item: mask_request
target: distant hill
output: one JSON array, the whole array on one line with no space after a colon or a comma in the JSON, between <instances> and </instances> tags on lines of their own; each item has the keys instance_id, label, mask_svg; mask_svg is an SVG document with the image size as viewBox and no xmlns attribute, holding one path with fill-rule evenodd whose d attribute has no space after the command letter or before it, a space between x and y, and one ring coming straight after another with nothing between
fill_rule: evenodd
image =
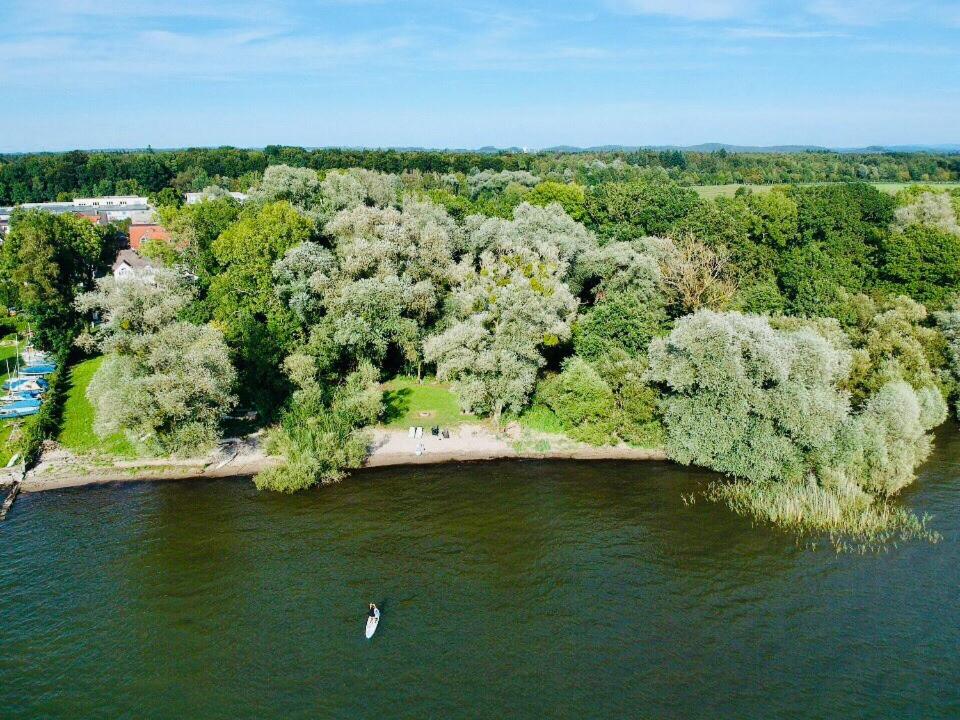
<instances>
[{"instance_id":1,"label":"distant hill","mask_svg":"<svg viewBox=\"0 0 960 720\"><path fill-rule=\"evenodd\" d=\"M857 148L834 148L812 145L746 146L721 143L703 143L689 146L668 145L654 146L602 145L583 148L565 145L544 148L542 152L560 152L565 153L588 152L623 152L643 150L675 150L708 153L724 150L731 153L793 153L816 152L832 152L849 154L864 153L902 152L907 153L960 153L960 144L912 145L873 146Z\"/></svg>"}]
</instances>

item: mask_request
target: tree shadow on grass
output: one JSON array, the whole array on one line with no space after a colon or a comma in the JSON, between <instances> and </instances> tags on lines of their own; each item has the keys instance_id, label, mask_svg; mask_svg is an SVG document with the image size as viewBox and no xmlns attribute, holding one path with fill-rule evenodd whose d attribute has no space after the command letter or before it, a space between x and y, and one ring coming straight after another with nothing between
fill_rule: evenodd
<instances>
[{"instance_id":1,"label":"tree shadow on grass","mask_svg":"<svg viewBox=\"0 0 960 720\"><path fill-rule=\"evenodd\" d=\"M383 423L388 424L404 417L410 412L412 391L410 388L405 387L394 390L388 390L383 393L383 402L384 406L383 417Z\"/></svg>"}]
</instances>

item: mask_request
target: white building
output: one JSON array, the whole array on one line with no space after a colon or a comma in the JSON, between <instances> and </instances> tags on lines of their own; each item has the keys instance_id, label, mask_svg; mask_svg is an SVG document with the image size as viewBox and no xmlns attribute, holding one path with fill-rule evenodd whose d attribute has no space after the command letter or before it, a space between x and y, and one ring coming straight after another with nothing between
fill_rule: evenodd
<instances>
[{"instance_id":1,"label":"white building","mask_svg":"<svg viewBox=\"0 0 960 720\"><path fill-rule=\"evenodd\" d=\"M214 199L218 196L214 193L204 192L189 192L185 194L185 201L187 205L193 205L208 199ZM230 191L225 193L240 203L245 202L248 198L248 194L234 191Z\"/></svg>"},{"instance_id":2,"label":"white building","mask_svg":"<svg viewBox=\"0 0 960 720\"><path fill-rule=\"evenodd\" d=\"M139 196L104 196L92 198L77 198L71 201L62 202L24 203L16 207L29 210L37 210L53 214L72 214L89 218L94 222L103 223L130 220L134 224L155 224L155 212L148 198ZM0 237L8 232L10 216L15 207L0 207Z\"/></svg>"},{"instance_id":3,"label":"white building","mask_svg":"<svg viewBox=\"0 0 960 720\"><path fill-rule=\"evenodd\" d=\"M97 207L108 206L118 208L122 208L130 206L149 206L149 202L148 198L139 196L106 196L86 198L75 198L71 204L76 207Z\"/></svg>"}]
</instances>

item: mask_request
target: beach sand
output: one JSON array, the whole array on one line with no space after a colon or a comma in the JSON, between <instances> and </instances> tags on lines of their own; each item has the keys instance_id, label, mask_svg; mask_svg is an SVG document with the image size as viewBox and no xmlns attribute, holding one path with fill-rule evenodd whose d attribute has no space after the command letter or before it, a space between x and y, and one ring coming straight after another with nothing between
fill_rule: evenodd
<instances>
[{"instance_id":1,"label":"beach sand","mask_svg":"<svg viewBox=\"0 0 960 720\"><path fill-rule=\"evenodd\" d=\"M450 439L431 435L427 427L420 439L408 437L408 431L377 428L372 431L371 449L365 467L376 467L465 462L513 458L595 460L665 460L667 455L661 450L633 448L627 446L597 447L576 443L564 437L528 432L514 425L499 434L483 424L466 424L450 430ZM39 463L27 473L21 488L23 493L117 482L179 480L254 475L267 469L282 465L283 458L268 455L262 447L262 435L226 441L214 452L204 457L180 459L114 460L89 456L78 456L54 443L46 443ZM423 453L416 455L417 444L423 444Z\"/></svg>"}]
</instances>

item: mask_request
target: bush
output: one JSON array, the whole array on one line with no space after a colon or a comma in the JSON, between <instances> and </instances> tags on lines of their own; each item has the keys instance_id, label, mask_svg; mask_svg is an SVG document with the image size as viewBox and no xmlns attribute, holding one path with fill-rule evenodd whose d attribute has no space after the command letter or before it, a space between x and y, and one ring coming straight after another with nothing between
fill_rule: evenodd
<instances>
[{"instance_id":1,"label":"bush","mask_svg":"<svg viewBox=\"0 0 960 720\"><path fill-rule=\"evenodd\" d=\"M342 479L347 469L360 467L367 456L369 441L367 434L354 428L335 412L315 412L308 406L297 405L285 414L279 431L272 434L269 445L271 453L282 455L287 460L284 467L272 469L259 474L254 479L256 487L261 490L271 490L290 493L310 487L318 483L330 483Z\"/></svg>"},{"instance_id":2,"label":"bush","mask_svg":"<svg viewBox=\"0 0 960 720\"><path fill-rule=\"evenodd\" d=\"M296 377L302 388L294 395L291 406L285 412L279 428L271 433L268 446L271 452L285 457L287 465L260 474L253 479L258 489L285 492L295 492L315 485L336 482L344 477L347 470L361 467L367 455L371 438L361 427L374 422L383 412L383 394L378 382L376 370L368 363L363 364L326 398L329 393L302 369L302 359L287 362L288 368L299 368Z\"/></svg>"},{"instance_id":3,"label":"bush","mask_svg":"<svg viewBox=\"0 0 960 720\"><path fill-rule=\"evenodd\" d=\"M617 407L613 392L594 367L579 357L573 357L566 363L562 372L541 384L539 398L554 411L563 424L565 432L572 438L595 445L608 444L615 441Z\"/></svg>"}]
</instances>

